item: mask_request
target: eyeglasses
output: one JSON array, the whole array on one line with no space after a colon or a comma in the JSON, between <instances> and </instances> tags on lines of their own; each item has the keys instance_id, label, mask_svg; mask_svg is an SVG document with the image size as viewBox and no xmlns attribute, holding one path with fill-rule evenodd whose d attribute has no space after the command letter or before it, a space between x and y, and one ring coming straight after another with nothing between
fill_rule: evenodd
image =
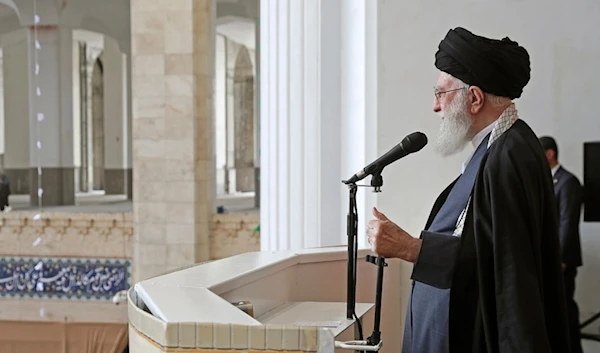
<instances>
[{"instance_id":1,"label":"eyeglasses","mask_svg":"<svg viewBox=\"0 0 600 353\"><path fill-rule=\"evenodd\" d=\"M464 89L468 88L466 87L462 87L460 88L443 91L437 91L437 88L434 87L434 94L436 98L437 99L439 100L442 94L447 93Z\"/></svg>"}]
</instances>

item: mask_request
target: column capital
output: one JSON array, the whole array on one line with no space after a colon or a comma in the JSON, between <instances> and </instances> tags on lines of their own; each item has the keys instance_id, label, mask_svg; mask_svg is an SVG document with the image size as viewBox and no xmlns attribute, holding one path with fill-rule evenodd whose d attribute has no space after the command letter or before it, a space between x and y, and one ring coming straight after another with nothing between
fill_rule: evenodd
<instances>
[{"instance_id":1,"label":"column capital","mask_svg":"<svg viewBox=\"0 0 600 353\"><path fill-rule=\"evenodd\" d=\"M87 64L93 68L97 59L100 57L103 51L103 48L95 46L92 46L88 45L87 47L86 54L86 58Z\"/></svg>"}]
</instances>

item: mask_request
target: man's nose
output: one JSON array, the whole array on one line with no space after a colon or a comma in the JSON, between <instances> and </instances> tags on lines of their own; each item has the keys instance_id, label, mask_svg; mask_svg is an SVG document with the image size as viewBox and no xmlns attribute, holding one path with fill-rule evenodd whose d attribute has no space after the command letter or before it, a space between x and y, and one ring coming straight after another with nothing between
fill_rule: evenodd
<instances>
[{"instance_id":1,"label":"man's nose","mask_svg":"<svg viewBox=\"0 0 600 353\"><path fill-rule=\"evenodd\" d=\"M440 105L438 100L437 97L434 97L433 102L433 111L437 113L441 111L441 105Z\"/></svg>"}]
</instances>

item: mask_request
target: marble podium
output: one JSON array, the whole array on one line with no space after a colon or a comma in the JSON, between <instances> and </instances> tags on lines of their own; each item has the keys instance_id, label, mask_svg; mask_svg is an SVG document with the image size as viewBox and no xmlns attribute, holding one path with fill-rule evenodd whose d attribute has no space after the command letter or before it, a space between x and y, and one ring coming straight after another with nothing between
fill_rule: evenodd
<instances>
[{"instance_id":1,"label":"marble podium","mask_svg":"<svg viewBox=\"0 0 600 353\"><path fill-rule=\"evenodd\" d=\"M136 283L128 292L129 333L130 353L178 352L316 352L320 353L349 352L347 349L336 348L335 343L358 339L356 321L346 319L346 287L347 247L304 249L298 252L254 252L196 265ZM357 294L356 315L360 318L364 339L370 335L373 328L373 319L377 268L364 260L369 250L359 250L357 266ZM238 307L243 302L245 309Z\"/></svg>"}]
</instances>

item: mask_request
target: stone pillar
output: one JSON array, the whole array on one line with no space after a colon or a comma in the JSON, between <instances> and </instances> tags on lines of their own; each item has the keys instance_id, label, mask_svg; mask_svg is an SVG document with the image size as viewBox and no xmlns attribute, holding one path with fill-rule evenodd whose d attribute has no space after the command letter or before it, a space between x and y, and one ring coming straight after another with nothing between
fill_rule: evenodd
<instances>
[{"instance_id":1,"label":"stone pillar","mask_svg":"<svg viewBox=\"0 0 600 353\"><path fill-rule=\"evenodd\" d=\"M3 52L2 47L0 42L0 158L1 156L0 164L0 168L4 168L4 138L5 134L4 125L4 90L3 67Z\"/></svg>"},{"instance_id":2,"label":"stone pillar","mask_svg":"<svg viewBox=\"0 0 600 353\"><path fill-rule=\"evenodd\" d=\"M134 172L134 280L138 281L172 269L209 259L209 224L215 197L215 179L213 149L213 112L214 40L215 0L197 0L192 2L132 2L133 166Z\"/></svg>"},{"instance_id":3,"label":"stone pillar","mask_svg":"<svg viewBox=\"0 0 600 353\"><path fill-rule=\"evenodd\" d=\"M261 146L260 141L261 118L260 110L261 112L260 105L261 99L260 95L261 91L261 83L260 58L261 46L260 15L261 1L258 1L258 13L256 14L255 31L255 49L254 53L255 57L255 63L254 67L255 69L255 105L254 103L255 111L254 115L255 127L255 150L254 148L255 156L254 160L255 162L255 192L254 207L260 210L261 199L260 176L260 161L261 157L260 150Z\"/></svg>"},{"instance_id":4,"label":"stone pillar","mask_svg":"<svg viewBox=\"0 0 600 353\"><path fill-rule=\"evenodd\" d=\"M227 68L226 38L222 35L217 35L215 39L215 79L214 102L215 108L214 112L215 130L216 131L215 138L216 176L217 194L225 194L228 189L227 180L226 176L228 172L227 163L227 130L226 105L227 100L226 96Z\"/></svg>"},{"instance_id":5,"label":"stone pillar","mask_svg":"<svg viewBox=\"0 0 600 353\"><path fill-rule=\"evenodd\" d=\"M96 114L104 113L98 109L105 107L99 104L96 100L99 93L96 80L100 80L98 70L96 63L103 50L103 36L97 35L98 40L88 40L80 42L80 122L79 126L80 146L80 153L81 161L79 183L81 191L86 192L90 192L97 188L94 187L94 181L100 176L94 172L99 163L95 158L95 153L100 154L105 151L102 149L97 149L100 137L97 130L103 130L103 126L97 123L98 116Z\"/></svg>"},{"instance_id":6,"label":"stone pillar","mask_svg":"<svg viewBox=\"0 0 600 353\"><path fill-rule=\"evenodd\" d=\"M128 138L127 121L128 117L127 102L127 59L125 54L121 53L118 43L114 39L104 36L104 43L103 59L104 77L104 189L106 194L127 194L130 186L131 170L126 166L127 158Z\"/></svg>"},{"instance_id":7,"label":"stone pillar","mask_svg":"<svg viewBox=\"0 0 600 353\"><path fill-rule=\"evenodd\" d=\"M75 187L76 193L87 189L87 175L82 167L84 166L84 157L87 156L83 150L83 138L87 138L87 134L82 134L82 116L85 116L85 109L86 103L85 96L87 87L82 82L86 76L84 51L85 47L84 39L75 36L79 32L75 32L72 45L73 79L72 85L73 89L73 143L74 173Z\"/></svg>"},{"instance_id":8,"label":"stone pillar","mask_svg":"<svg viewBox=\"0 0 600 353\"><path fill-rule=\"evenodd\" d=\"M232 194L236 192L236 178L237 174L235 168L235 111L236 107L234 97L234 82L233 75L235 71L235 64L237 55L240 48L239 44L226 38L225 41L225 68L226 72L225 79L225 100L226 104L225 115L226 127L225 131L226 135L225 139L226 143L226 163L225 178L226 182L225 187L226 193Z\"/></svg>"},{"instance_id":9,"label":"stone pillar","mask_svg":"<svg viewBox=\"0 0 600 353\"><path fill-rule=\"evenodd\" d=\"M132 56L130 52L126 57L127 63L126 67L127 89L127 109L126 107L127 115L127 121L126 125L127 129L127 150L125 161L125 166L128 171L128 179L127 197L129 201L133 199L133 125L133 107L132 100L133 102L132 93Z\"/></svg>"},{"instance_id":10,"label":"stone pillar","mask_svg":"<svg viewBox=\"0 0 600 353\"><path fill-rule=\"evenodd\" d=\"M72 31L68 29L62 29L57 26L46 26L38 31L36 39L33 29L29 28L29 68L30 85L28 95L30 107L29 112L29 123L30 198L32 206L38 205L38 188L43 188L43 194L41 202L42 206L75 205L74 179L72 101ZM41 171L41 183L37 182ZM40 67L36 67L35 56ZM42 166L40 171L37 166ZM39 121L42 116L43 120Z\"/></svg>"},{"instance_id":11,"label":"stone pillar","mask_svg":"<svg viewBox=\"0 0 600 353\"><path fill-rule=\"evenodd\" d=\"M346 217L348 209L348 190L341 182L372 161L374 151L366 148L376 141L375 129L368 125L376 118L372 115L371 102L367 103L367 78L371 71L366 70L365 4L360 5L361 0L317 0L313 1L277 0L266 0L261 2L260 106L261 124L261 250L294 249L347 244ZM370 209L369 189L361 188L357 200L359 204L359 222L364 222ZM359 235L359 245L364 245L364 237Z\"/></svg>"},{"instance_id":12,"label":"stone pillar","mask_svg":"<svg viewBox=\"0 0 600 353\"><path fill-rule=\"evenodd\" d=\"M23 78L29 77L28 50L28 38L26 30L19 30L3 37L3 63L2 67L5 86L3 93L5 123L4 124L5 131L11 132L4 135L5 150L4 157L4 164L5 172L11 183L11 193L16 194L29 194L29 169L30 165L29 156L29 95L30 85L29 80Z\"/></svg>"}]
</instances>

